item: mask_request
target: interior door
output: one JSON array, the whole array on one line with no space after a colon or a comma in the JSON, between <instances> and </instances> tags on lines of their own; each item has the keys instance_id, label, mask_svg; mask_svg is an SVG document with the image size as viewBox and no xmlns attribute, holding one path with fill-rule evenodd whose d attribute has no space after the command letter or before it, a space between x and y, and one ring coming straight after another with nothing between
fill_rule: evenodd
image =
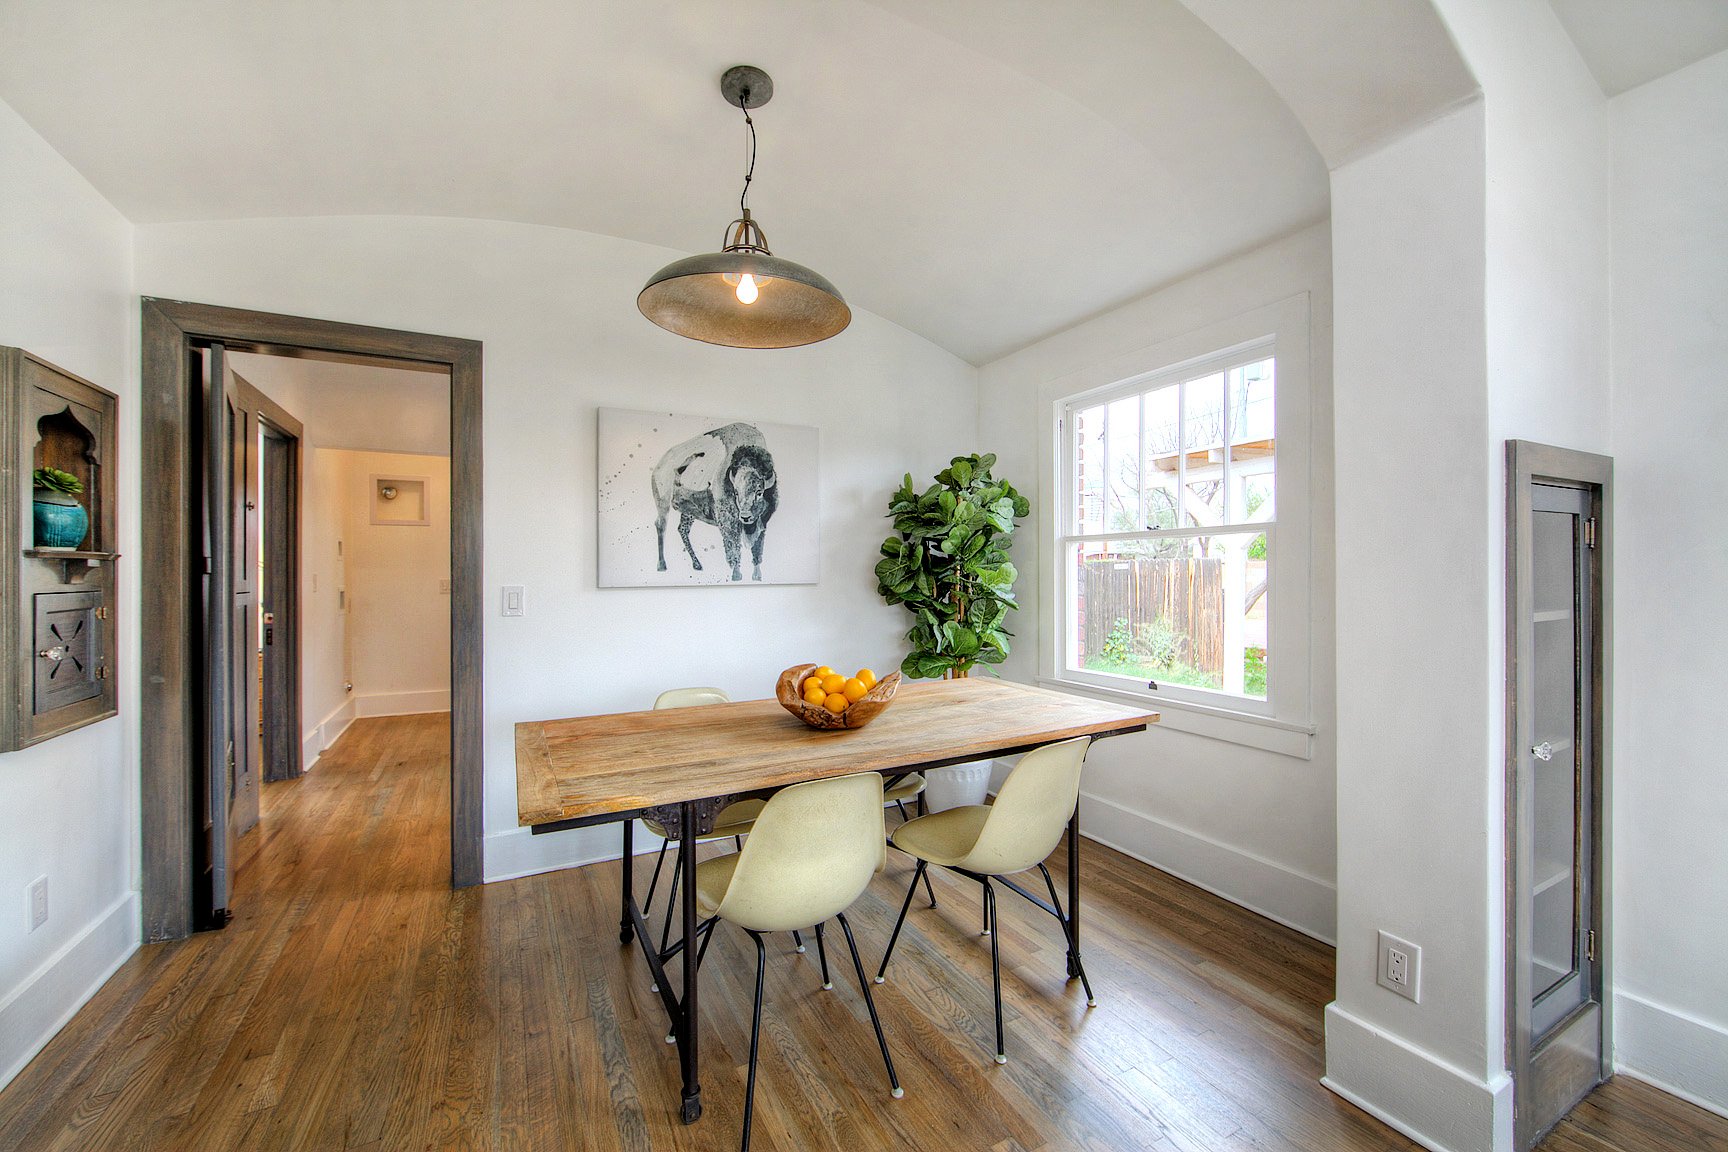
<instances>
[{"instance_id":1,"label":"interior door","mask_svg":"<svg viewBox=\"0 0 1728 1152\"><path fill-rule=\"evenodd\" d=\"M232 681L232 565L229 561L234 523L232 515L231 416L232 377L223 347L217 343L201 350L202 418L200 429L204 479L201 515L203 527L203 730L200 813L204 833L195 867L198 891L194 910L197 928L224 927L230 916L234 851L234 736L230 696Z\"/></svg>"},{"instance_id":2,"label":"interior door","mask_svg":"<svg viewBox=\"0 0 1728 1152\"><path fill-rule=\"evenodd\" d=\"M1513 489L1509 525L1512 700L1509 756L1510 986L1515 1123L1519 1148L1529 1149L1604 1077L1602 888L1603 568L1603 510L1609 465L1604 458L1515 442L1511 459Z\"/></svg>"},{"instance_id":3,"label":"interior door","mask_svg":"<svg viewBox=\"0 0 1728 1152\"><path fill-rule=\"evenodd\" d=\"M225 372L225 399L231 446L229 457L230 476L229 511L232 520L231 551L232 561L230 683L229 699L234 755L233 780L233 835L238 840L259 822L260 744L260 637L258 597L259 529L258 502L259 498L258 421L256 406L245 395L252 390L230 371Z\"/></svg>"},{"instance_id":4,"label":"interior door","mask_svg":"<svg viewBox=\"0 0 1728 1152\"><path fill-rule=\"evenodd\" d=\"M262 486L259 503L263 514L261 549L264 578L260 591L263 661L263 776L266 781L289 780L301 775L299 735L297 670L293 651L297 625L296 571L298 511L295 489L295 438L270 424L261 422Z\"/></svg>"}]
</instances>

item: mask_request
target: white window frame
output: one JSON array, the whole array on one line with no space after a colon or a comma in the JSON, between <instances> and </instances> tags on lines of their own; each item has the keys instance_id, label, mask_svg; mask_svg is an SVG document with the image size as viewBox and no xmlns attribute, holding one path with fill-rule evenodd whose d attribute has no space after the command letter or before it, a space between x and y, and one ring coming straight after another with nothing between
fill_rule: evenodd
<instances>
[{"instance_id":1,"label":"white window frame","mask_svg":"<svg viewBox=\"0 0 1728 1152\"><path fill-rule=\"evenodd\" d=\"M1047 475L1053 508L1044 520L1040 614L1041 684L1158 705L1167 726L1307 758L1311 742L1312 581L1311 380L1308 295L1302 294L1052 381L1041 391L1049 403ZM1076 538L1074 472L1070 412L1190 379L1225 365L1269 356L1275 358L1275 516L1268 530L1268 679L1266 700L1162 683L1154 690L1131 678L1068 669L1068 605L1072 593L1068 546Z\"/></svg>"}]
</instances>

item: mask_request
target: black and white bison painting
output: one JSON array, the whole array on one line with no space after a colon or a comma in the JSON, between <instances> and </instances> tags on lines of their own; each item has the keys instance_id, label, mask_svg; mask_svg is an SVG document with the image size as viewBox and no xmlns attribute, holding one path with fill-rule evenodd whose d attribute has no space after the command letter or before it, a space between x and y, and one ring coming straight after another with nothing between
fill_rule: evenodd
<instances>
[{"instance_id":1,"label":"black and white bison painting","mask_svg":"<svg viewBox=\"0 0 1728 1152\"><path fill-rule=\"evenodd\" d=\"M727 583L813 583L817 580L816 429L760 422L722 422L696 417L602 409L599 414L599 574L601 587Z\"/></svg>"},{"instance_id":2,"label":"black and white bison painting","mask_svg":"<svg viewBox=\"0 0 1728 1152\"><path fill-rule=\"evenodd\" d=\"M677 530L694 571L703 567L689 539L693 523L704 522L719 528L725 558L734 581L741 580L741 546L749 545L755 582L762 579L761 563L768 524L777 507L779 497L773 458L758 427L747 423L732 423L681 443L666 451L652 471L651 482L656 508L657 571L666 571L665 536L669 512L678 512Z\"/></svg>"}]
</instances>

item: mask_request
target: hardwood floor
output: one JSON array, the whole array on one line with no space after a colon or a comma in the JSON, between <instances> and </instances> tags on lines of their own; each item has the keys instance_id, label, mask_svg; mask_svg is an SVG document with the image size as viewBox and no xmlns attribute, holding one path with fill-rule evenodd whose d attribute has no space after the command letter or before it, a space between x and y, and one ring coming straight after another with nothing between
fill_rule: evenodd
<instances>
[{"instance_id":1,"label":"hardwood floor","mask_svg":"<svg viewBox=\"0 0 1728 1152\"><path fill-rule=\"evenodd\" d=\"M743 934L721 930L702 969L704 1119L690 1128L677 1123L678 1063L640 957L616 943L617 865L604 864L453 892L448 887L448 719L432 716L359 720L305 779L266 786L259 841L237 883L237 921L225 931L141 949L0 1097L0 1149L724 1149L737 1146L754 968L754 949ZM1002 937L1010 1063L994 1066L989 963L975 884L938 875L938 910L917 901L885 984L874 988L907 1096L892 1101L852 975L836 966L834 991L821 992L816 957L773 937L755 1135L757 1149L1118 1150L1365 1152L1417 1147L1321 1087L1321 1010L1332 994L1331 950L1118 854L1086 843L1086 961L1101 1003L1088 1012L1078 985L1065 984L1059 934L1048 916L1004 893ZM1544 1145L1543 1152L1728 1151L1728 1122L1636 1083L1617 1081L1596 1092ZM895 854L851 916L868 964L880 954L911 868ZM644 886L653 857L636 862Z\"/></svg>"}]
</instances>

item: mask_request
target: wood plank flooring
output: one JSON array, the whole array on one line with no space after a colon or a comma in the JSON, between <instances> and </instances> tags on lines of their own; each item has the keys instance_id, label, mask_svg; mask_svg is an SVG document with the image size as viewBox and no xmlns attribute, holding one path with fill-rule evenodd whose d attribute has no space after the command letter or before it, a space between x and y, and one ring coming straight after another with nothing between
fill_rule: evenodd
<instances>
[{"instance_id":1,"label":"wood plank flooring","mask_svg":"<svg viewBox=\"0 0 1728 1152\"><path fill-rule=\"evenodd\" d=\"M678 1064L641 958L616 942L617 865L604 864L453 892L448 887L448 718L427 716L360 720L303 780L266 786L258 842L236 885L236 922L225 931L141 949L0 1096L0 1149L368 1149L733 1149L738 1139L754 970L754 949L741 933L721 930L702 969L704 1119L690 1128L677 1123ZM1010 1063L994 1066L988 950L976 885L937 875L938 909L917 900L886 983L875 990L907 1096L892 1101L845 952L833 956L835 990L821 992L816 956L773 939L754 1145L765 1152L820 1149L1363 1152L1416 1146L1321 1087L1321 1013L1333 984L1331 950L1109 850L1084 844L1086 960L1101 1004L1088 1012L1079 986L1065 984L1059 933L1048 916L1004 893L1002 939ZM1595 1093L1546 1143L1542 1152L1728 1152L1728 1122L1636 1083L1616 1081ZM884 946L911 867L894 853L887 869L851 915L868 967ZM636 863L644 887L653 857Z\"/></svg>"}]
</instances>

